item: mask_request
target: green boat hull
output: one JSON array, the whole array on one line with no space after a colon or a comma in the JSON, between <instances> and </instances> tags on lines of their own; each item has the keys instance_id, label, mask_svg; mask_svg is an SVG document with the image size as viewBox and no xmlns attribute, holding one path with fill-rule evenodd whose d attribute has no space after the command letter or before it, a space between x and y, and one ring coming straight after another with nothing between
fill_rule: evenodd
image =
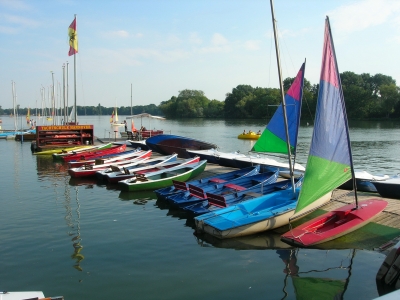
<instances>
[{"instance_id":1,"label":"green boat hull","mask_svg":"<svg viewBox=\"0 0 400 300\"><path fill-rule=\"evenodd\" d=\"M188 165L181 169L177 170L168 170L162 173L154 175L150 175L146 177L147 181L140 181L138 180L134 183L129 183L129 179L127 182L119 182L118 184L122 191L127 191L129 192L147 190L153 190L170 186L173 184L172 180L182 181L186 181L197 176L202 173L205 169L206 165L206 161L202 161L196 168L192 168ZM177 174L173 176L173 174L178 172L184 170L183 173Z\"/></svg>"}]
</instances>

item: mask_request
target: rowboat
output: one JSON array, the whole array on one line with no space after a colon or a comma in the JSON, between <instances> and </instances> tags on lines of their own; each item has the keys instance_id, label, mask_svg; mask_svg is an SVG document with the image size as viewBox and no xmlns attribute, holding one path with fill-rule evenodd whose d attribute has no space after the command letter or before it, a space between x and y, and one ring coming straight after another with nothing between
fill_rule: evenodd
<instances>
[{"instance_id":1,"label":"rowboat","mask_svg":"<svg viewBox=\"0 0 400 300\"><path fill-rule=\"evenodd\" d=\"M189 191L189 184L195 186L201 187L206 186L212 184L212 185L216 184L230 181L241 177L254 175L258 173L260 168L259 166L252 167L236 170L229 172L220 174L205 178L198 179L188 182L174 181L172 186L160 189L154 191L156 194L159 200L166 200L167 197L180 193L184 194L185 192Z\"/></svg>"},{"instance_id":2,"label":"rowboat","mask_svg":"<svg viewBox=\"0 0 400 300\"><path fill-rule=\"evenodd\" d=\"M196 150L201 150L214 148L218 147L214 144L199 140L191 138L181 136L161 134L147 139L145 144L152 150L165 155L176 153L178 154L178 157L185 158L190 158L189 154L187 153L187 149Z\"/></svg>"},{"instance_id":3,"label":"rowboat","mask_svg":"<svg viewBox=\"0 0 400 300\"><path fill-rule=\"evenodd\" d=\"M226 207L269 194L279 190L292 189L291 180L288 179L268 184L260 185L241 191L226 194L222 193L217 194L207 193L207 199L198 203L185 207L184 208L185 211L194 216L196 216L207 213ZM300 177L295 180L295 186L296 188L301 186L304 177Z\"/></svg>"},{"instance_id":4,"label":"rowboat","mask_svg":"<svg viewBox=\"0 0 400 300\"><path fill-rule=\"evenodd\" d=\"M47 150L42 151L38 152L33 152L34 155L48 155L59 154L63 152L64 151L71 151L72 154L72 151L85 150L87 150L92 149L90 148L94 146L87 146L81 145L83 146L79 146L62 148Z\"/></svg>"},{"instance_id":5,"label":"rowboat","mask_svg":"<svg viewBox=\"0 0 400 300\"><path fill-rule=\"evenodd\" d=\"M68 173L69 173L71 177L84 177L95 176L97 171L107 169L111 166L118 166L122 167L130 164L139 163L147 159L151 156L152 152L151 149L147 151L140 151L134 152L129 155L125 155L120 156L109 162L104 163L100 164L86 164L80 167L76 168L72 168L68 169Z\"/></svg>"},{"instance_id":6,"label":"rowboat","mask_svg":"<svg viewBox=\"0 0 400 300\"><path fill-rule=\"evenodd\" d=\"M112 154L120 153L126 150L126 144L122 144L124 145L118 145L110 147L112 148L97 150L92 151L90 150L75 154L71 154L63 157L62 158L64 162L75 161L85 160L89 160L101 157Z\"/></svg>"},{"instance_id":7,"label":"rowboat","mask_svg":"<svg viewBox=\"0 0 400 300\"><path fill-rule=\"evenodd\" d=\"M61 158L67 155L81 153L90 150L98 150L111 148L113 144L111 143L106 143L108 144L104 144L92 146L85 146L75 147L72 149L63 149L60 153L59 151L52 153L52 155L53 159L57 160L58 159L63 159ZM52 151L53 150L48 150L48 151ZM40 153L44 152L42 151L43 152L38 152ZM47 151L43 151L46 152L48 152Z\"/></svg>"},{"instance_id":8,"label":"rowboat","mask_svg":"<svg viewBox=\"0 0 400 300\"><path fill-rule=\"evenodd\" d=\"M189 191L183 194L179 194L173 195L167 197L167 201L172 205L182 208L204 201L208 198L207 193L220 194L229 194L234 193L240 191L244 191L253 187L261 185L267 185L271 183L276 182L278 176L278 172L277 171L273 172L260 173L255 175L250 176L246 176L232 180L228 182L204 186L198 187L200 186L189 185Z\"/></svg>"},{"instance_id":9,"label":"rowboat","mask_svg":"<svg viewBox=\"0 0 400 300\"><path fill-rule=\"evenodd\" d=\"M173 185L172 184L173 180L186 181L199 175L206 168L207 160L199 161L199 158L193 158L195 159L186 160L186 162L179 165L175 167L157 171L145 174L138 173L135 178L119 181L118 183L122 191L129 191L152 190Z\"/></svg>"},{"instance_id":10,"label":"rowboat","mask_svg":"<svg viewBox=\"0 0 400 300\"><path fill-rule=\"evenodd\" d=\"M135 149L107 155L102 156L95 158L85 160L71 161L68 162L68 167L69 169L73 168L77 168L84 165L92 165L103 164L113 162L122 161L128 159L133 157L131 156L136 156L140 155L145 152L138 148L139 149Z\"/></svg>"},{"instance_id":11,"label":"rowboat","mask_svg":"<svg viewBox=\"0 0 400 300\"><path fill-rule=\"evenodd\" d=\"M113 167L96 173L98 179L104 180L110 183L116 183L119 181L131 178L136 176L135 173L140 172L143 174L147 172L153 172L163 168L170 168L180 164L177 160L177 154L172 155L160 157L127 166L120 166Z\"/></svg>"}]
</instances>

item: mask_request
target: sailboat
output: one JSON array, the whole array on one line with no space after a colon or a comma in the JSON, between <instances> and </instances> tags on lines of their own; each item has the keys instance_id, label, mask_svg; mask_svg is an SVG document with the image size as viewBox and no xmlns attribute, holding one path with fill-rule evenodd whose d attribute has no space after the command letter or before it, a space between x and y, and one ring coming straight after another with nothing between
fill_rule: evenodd
<instances>
[{"instance_id":1,"label":"sailboat","mask_svg":"<svg viewBox=\"0 0 400 300\"><path fill-rule=\"evenodd\" d=\"M325 23L325 30L322 65L315 123L303 186L300 193L295 213L292 217L291 221L299 217L310 209L316 199L328 191L336 188L350 179L353 179L355 198L355 204L349 204L322 215L299 226L282 235L282 241L304 247L315 245L340 237L363 226L379 214L387 206L387 202L379 199L369 199L359 202L357 196L356 180L352 157L346 111L340 78L329 20L327 16Z\"/></svg>"},{"instance_id":2,"label":"sailboat","mask_svg":"<svg viewBox=\"0 0 400 300\"><path fill-rule=\"evenodd\" d=\"M292 189L282 190L278 191L249 200L208 213L195 217L195 221L196 231L210 234L221 239L243 236L277 228L288 224L290 217L294 214L298 197L301 187L295 187L291 156L291 147L289 129L286 116L286 106L285 97L282 101L282 113L285 124L287 149L290 174L292 182ZM282 97L283 95L283 84L281 78L281 73L275 21L274 17L273 4L271 0L271 8L275 39L279 77ZM330 190L320 194L312 206L316 208L327 203L331 197L332 191ZM294 82L288 92L288 95L300 95L301 84L303 80ZM304 69L301 75L304 76ZM270 135L270 133L265 134Z\"/></svg>"},{"instance_id":3,"label":"sailboat","mask_svg":"<svg viewBox=\"0 0 400 300\"><path fill-rule=\"evenodd\" d=\"M283 109L283 104L281 103L263 132L251 150L256 154L248 155L237 152L228 153L218 151L217 149L205 150L188 150L189 155L193 158L196 154L202 159L206 159L210 162L219 164L223 166L238 168L248 167L254 165L260 165L279 169L281 171L280 175L282 176L289 171L288 163L279 161L265 155L269 153L280 154L288 154L288 149L286 139L285 127L283 126L285 115ZM298 133L300 122L303 87L305 67L305 63L303 63L296 76L290 88L285 95L286 111L286 115L288 122L288 129L290 145L290 150L293 155L294 160L294 164L293 168L299 173L303 173L305 169L303 166L295 162Z\"/></svg>"}]
</instances>

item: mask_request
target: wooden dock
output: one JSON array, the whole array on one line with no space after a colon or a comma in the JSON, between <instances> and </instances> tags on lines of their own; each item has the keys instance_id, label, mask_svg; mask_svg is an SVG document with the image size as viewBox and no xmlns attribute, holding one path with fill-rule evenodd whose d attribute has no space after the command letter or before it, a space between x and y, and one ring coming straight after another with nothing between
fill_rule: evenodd
<instances>
[{"instance_id":1,"label":"wooden dock","mask_svg":"<svg viewBox=\"0 0 400 300\"><path fill-rule=\"evenodd\" d=\"M375 198L382 199L388 202L388 204L384 211L373 220L374 223L395 229L394 232L399 232L396 238L386 240L382 239L379 242L385 241L382 243L373 245L374 250L386 253L391 250L389 249L400 240L400 199L381 198L378 193L372 193L358 192L357 194L359 200L364 200L370 198ZM354 202L354 192L352 191L337 189L332 195L332 200L321 208L321 210L330 211L334 209ZM216 174L225 173L234 170L234 168L229 168L214 164L208 163L205 171L197 178L203 178L215 175ZM286 229L282 230L277 230L278 233L285 232Z\"/></svg>"}]
</instances>

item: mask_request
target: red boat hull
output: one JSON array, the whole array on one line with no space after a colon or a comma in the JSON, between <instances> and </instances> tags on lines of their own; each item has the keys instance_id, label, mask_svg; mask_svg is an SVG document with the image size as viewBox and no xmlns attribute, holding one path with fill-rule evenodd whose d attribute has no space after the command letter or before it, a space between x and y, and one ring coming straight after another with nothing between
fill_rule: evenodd
<instances>
[{"instance_id":1,"label":"red boat hull","mask_svg":"<svg viewBox=\"0 0 400 300\"><path fill-rule=\"evenodd\" d=\"M365 225L385 209L387 202L379 199L367 199L369 200L359 201L359 209L355 209L355 204L349 204L324 214L305 223L295 228L281 236L281 240L289 244L301 247L307 247L311 246L332 240L349 233Z\"/></svg>"},{"instance_id":2,"label":"red boat hull","mask_svg":"<svg viewBox=\"0 0 400 300\"><path fill-rule=\"evenodd\" d=\"M126 147L126 144L122 144L124 145L116 146L107 149L99 150L94 151L82 152L78 154L68 155L61 158L66 162L73 161L88 160L97 158L111 154L119 153L125 151Z\"/></svg>"},{"instance_id":3,"label":"red boat hull","mask_svg":"<svg viewBox=\"0 0 400 300\"><path fill-rule=\"evenodd\" d=\"M115 165L124 166L124 165L132 163L141 159L148 158L151 156L152 152L151 150L149 151L138 151L135 155L128 158L114 161L111 163L107 163L103 165L99 165L91 164L83 165L79 167L74 168L70 168L68 171L71 177L79 178L84 177L94 176L95 175L97 171L103 170L110 167L111 164Z\"/></svg>"}]
</instances>

